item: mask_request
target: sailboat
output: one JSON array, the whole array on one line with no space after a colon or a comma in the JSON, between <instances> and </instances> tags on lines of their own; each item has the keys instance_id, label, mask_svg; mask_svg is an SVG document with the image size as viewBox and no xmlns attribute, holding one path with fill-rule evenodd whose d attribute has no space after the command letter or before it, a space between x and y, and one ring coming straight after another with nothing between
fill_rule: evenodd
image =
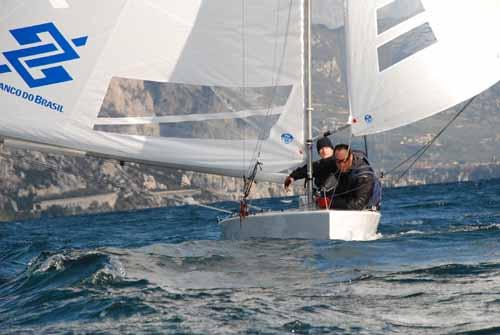
<instances>
[{"instance_id":1,"label":"sailboat","mask_svg":"<svg viewBox=\"0 0 500 335\"><path fill-rule=\"evenodd\" d=\"M312 160L313 135L311 128L311 0L84 0L44 0L33 2L2 1L0 5L0 136L6 145L73 155L102 157L221 175L282 183L289 170ZM354 136L363 136L390 130L422 119L451 107L481 92L496 83L500 77L500 43L496 42L500 24L500 3L496 0L355 0L346 2L345 20L347 72L350 112L348 123ZM309 181L307 204L303 208L285 212L267 212L229 218L221 223L226 238L246 238L261 237L363 240L374 238L380 218L379 212L319 210L312 206L312 185ZM227 108L213 111L201 102L195 107L179 103L180 108L164 109L162 92L173 84L186 88L199 87L219 93ZM140 107L106 103L106 99L122 86L138 88Z\"/></svg>"}]
</instances>

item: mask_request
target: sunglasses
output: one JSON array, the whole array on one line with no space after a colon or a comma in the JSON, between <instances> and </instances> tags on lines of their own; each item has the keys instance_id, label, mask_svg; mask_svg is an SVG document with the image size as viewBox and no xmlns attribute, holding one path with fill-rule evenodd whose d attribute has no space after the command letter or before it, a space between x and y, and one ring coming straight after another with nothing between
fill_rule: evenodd
<instances>
[{"instance_id":1,"label":"sunglasses","mask_svg":"<svg viewBox=\"0 0 500 335\"><path fill-rule=\"evenodd\" d=\"M351 153L349 151L349 154L343 159L336 159L336 163L339 164L345 163L348 162L349 158L351 157Z\"/></svg>"}]
</instances>

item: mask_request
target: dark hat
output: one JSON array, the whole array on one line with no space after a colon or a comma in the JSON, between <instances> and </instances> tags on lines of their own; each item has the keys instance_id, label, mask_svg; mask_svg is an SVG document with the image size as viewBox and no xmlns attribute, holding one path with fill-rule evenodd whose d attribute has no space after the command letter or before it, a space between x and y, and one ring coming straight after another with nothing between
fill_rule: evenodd
<instances>
[{"instance_id":1,"label":"dark hat","mask_svg":"<svg viewBox=\"0 0 500 335\"><path fill-rule=\"evenodd\" d=\"M325 147L329 147L333 149L333 146L331 142L328 137L323 137L319 139L318 140L316 144L317 148L318 153L319 152L321 148Z\"/></svg>"}]
</instances>

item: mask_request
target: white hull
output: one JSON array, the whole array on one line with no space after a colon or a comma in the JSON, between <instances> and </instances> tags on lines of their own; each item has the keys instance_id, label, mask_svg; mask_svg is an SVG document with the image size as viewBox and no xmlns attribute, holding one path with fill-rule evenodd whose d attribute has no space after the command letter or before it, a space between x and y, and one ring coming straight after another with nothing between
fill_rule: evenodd
<instances>
[{"instance_id":1,"label":"white hull","mask_svg":"<svg viewBox=\"0 0 500 335\"><path fill-rule=\"evenodd\" d=\"M327 210L290 210L285 212L281 211L259 213L248 216L242 220L238 217L230 218L222 221L224 238L229 239L274 238L330 239L349 240L372 240L377 238L377 230L381 215L377 212L371 211Z\"/></svg>"}]
</instances>

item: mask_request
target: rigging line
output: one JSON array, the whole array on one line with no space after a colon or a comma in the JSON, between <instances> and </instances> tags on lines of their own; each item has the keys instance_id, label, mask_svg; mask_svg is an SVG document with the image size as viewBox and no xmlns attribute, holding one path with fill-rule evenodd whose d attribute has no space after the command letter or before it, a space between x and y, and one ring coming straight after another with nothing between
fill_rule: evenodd
<instances>
[{"instance_id":1,"label":"rigging line","mask_svg":"<svg viewBox=\"0 0 500 335\"><path fill-rule=\"evenodd\" d=\"M273 71L273 76L271 79L271 85L273 89L270 102L266 112L266 116L267 118L270 108L271 110L274 94L274 86L276 82L275 77L275 72L274 70L277 66L277 43L278 45L277 39L274 40L273 55L273 63L272 67ZM258 161L261 154L261 146L259 145L261 141L261 133L258 132L257 144L256 145L254 151L252 155L252 161ZM280 14L279 16L280 10L280 0L278 0L278 6L276 10L276 16L275 35L278 36L279 34ZM253 167L249 166L248 175Z\"/></svg>"},{"instance_id":2,"label":"rigging line","mask_svg":"<svg viewBox=\"0 0 500 335\"><path fill-rule=\"evenodd\" d=\"M242 86L243 100L246 101L246 94L247 78L246 80L247 72L246 74L247 68L247 57L246 34L246 0L242 0L242 25L241 29L242 51ZM242 171L246 170L245 169L246 157L246 140L248 132L246 127L244 127L243 143L242 164Z\"/></svg>"},{"instance_id":3,"label":"rigging line","mask_svg":"<svg viewBox=\"0 0 500 335\"><path fill-rule=\"evenodd\" d=\"M248 179L246 177L245 180L244 199L246 199L250 194L251 189L253 184L259 168L261 168L262 164L258 160L254 167L252 172Z\"/></svg>"},{"instance_id":4,"label":"rigging line","mask_svg":"<svg viewBox=\"0 0 500 335\"><path fill-rule=\"evenodd\" d=\"M98 185L103 187L110 186L118 189L122 189L131 185L132 175L133 172L122 170L122 182L113 181L113 176L109 176L103 175L99 176L95 176L95 178L90 178L95 175L86 175L82 169L76 169L79 171L67 171L59 166L48 162L42 162L38 161L33 158L29 158L25 156L18 157L18 155L5 152L0 152L0 159L2 158L13 161L13 164L19 165L21 159L22 160L31 166L34 167L51 170L56 173L60 173L73 176L79 176L85 180L85 182L91 182L92 180L93 185ZM87 158L94 158L94 162L101 163L110 163L123 165L114 159L87 157ZM143 174L139 166L127 164L128 168L134 168L136 172ZM151 191L135 189L134 191L140 194L154 194ZM101 167L97 167L98 170Z\"/></svg>"},{"instance_id":5,"label":"rigging line","mask_svg":"<svg viewBox=\"0 0 500 335\"><path fill-rule=\"evenodd\" d=\"M350 189L347 190L343 192L339 193L333 193L331 197L330 195L330 203L333 203L334 199L339 196L345 195L356 191L362 188L364 186L357 186L357 187ZM326 195L326 191L325 189L325 193ZM336 190L332 191L335 192L335 191Z\"/></svg>"},{"instance_id":6,"label":"rigging line","mask_svg":"<svg viewBox=\"0 0 500 335\"><path fill-rule=\"evenodd\" d=\"M384 175L384 171L386 156L387 135L387 132L384 132L382 136L382 141L383 143L381 157L382 162L381 163L381 171L380 175L382 176Z\"/></svg>"},{"instance_id":7,"label":"rigging line","mask_svg":"<svg viewBox=\"0 0 500 335\"><path fill-rule=\"evenodd\" d=\"M30 159L26 157L22 157L22 159L33 167L37 167L43 169L48 169L53 171L57 173L62 173L68 175L76 176L74 172L66 171L58 166L47 162L45 163L37 161L34 159ZM94 183L102 186L110 185L120 189L123 185L121 184L119 185L115 183L103 176L94 179ZM14 161L18 160L18 157L12 154L1 152L0 157L3 157L5 159L9 159ZM101 160L102 162L111 161L113 160ZM84 178L87 180L89 178Z\"/></svg>"},{"instance_id":8,"label":"rigging line","mask_svg":"<svg viewBox=\"0 0 500 335\"><path fill-rule=\"evenodd\" d=\"M356 187L345 191L334 195L333 197L332 195L331 199L332 201L334 200L334 196L336 196L335 197L348 194L359 190L363 188L364 186L365 185L361 185Z\"/></svg>"},{"instance_id":9,"label":"rigging line","mask_svg":"<svg viewBox=\"0 0 500 335\"><path fill-rule=\"evenodd\" d=\"M429 142L425 144L414 153L401 162L390 170L385 173L384 174L384 175L388 175L393 173L394 172L402 166L408 162L413 158L421 153L427 146Z\"/></svg>"},{"instance_id":10,"label":"rigging line","mask_svg":"<svg viewBox=\"0 0 500 335\"><path fill-rule=\"evenodd\" d=\"M200 207L217 211L222 212L228 214L233 214L234 212L226 210L211 206L202 204L200 203L195 203L197 204L192 204L199 207Z\"/></svg>"},{"instance_id":11,"label":"rigging line","mask_svg":"<svg viewBox=\"0 0 500 335\"><path fill-rule=\"evenodd\" d=\"M339 195L340 194L335 194L335 192L338 186L340 177L342 174L343 173L339 171L338 173L338 177L336 177L336 182L333 188L333 191L330 199L330 203L329 207L330 209L333 202L334 198L334 197ZM348 153L350 152L351 156L352 154L352 150L351 150L353 138L352 127L350 127L350 132L348 144ZM351 158L350 157L349 155L347 159Z\"/></svg>"},{"instance_id":12,"label":"rigging line","mask_svg":"<svg viewBox=\"0 0 500 335\"><path fill-rule=\"evenodd\" d=\"M332 130L329 130L323 133L323 135L319 135L313 138L314 141L320 138L321 137L326 137L340 132L346 129L351 128L352 125L348 123L345 124L340 126L339 126ZM352 134L352 131L351 132Z\"/></svg>"},{"instance_id":13,"label":"rigging line","mask_svg":"<svg viewBox=\"0 0 500 335\"><path fill-rule=\"evenodd\" d=\"M56 172L71 174L71 173L65 171L56 166L49 163L45 163L37 161L33 159L27 159L26 157L22 157L23 160L26 161L32 165L32 166L45 169L50 169L55 171ZM18 160L18 157L12 154L7 153L3 152L4 153L0 153L0 157L11 160L16 161Z\"/></svg>"},{"instance_id":14,"label":"rigging line","mask_svg":"<svg viewBox=\"0 0 500 335\"><path fill-rule=\"evenodd\" d=\"M247 69L248 65L247 54L246 27L247 22L246 21L246 0L242 0L242 26L241 30L242 50L242 87L243 101L247 102L246 101L247 95L246 96L247 80ZM243 180L244 182L242 199L240 203L240 214L242 206L246 206L243 208L248 208L247 199L250 193L252 185L254 181L257 168L260 163L257 159L254 170L248 181L246 177L248 173L243 175ZM245 125L243 128L244 136L243 135L242 171L246 170L245 169L245 165L247 160L247 143L246 139L248 134L248 129Z\"/></svg>"},{"instance_id":15,"label":"rigging line","mask_svg":"<svg viewBox=\"0 0 500 335\"><path fill-rule=\"evenodd\" d=\"M220 212L222 212L228 214L232 214L235 212L216 207L204 204L202 204L191 197L189 198L187 198L183 199L185 204L193 206L197 206L199 207L217 211Z\"/></svg>"},{"instance_id":16,"label":"rigging line","mask_svg":"<svg viewBox=\"0 0 500 335\"><path fill-rule=\"evenodd\" d=\"M275 55L273 69L278 66L277 72L275 72L276 76L272 78L273 85L272 86L273 88L269 104L268 111L266 114L266 117L270 115L273 109L273 104L276 97L277 89L277 83L279 83L283 70L285 56L287 48L292 14L293 0L289 0L286 28L284 35L284 39L282 49L282 53L280 58L279 67L276 63L279 61L276 58L278 46L278 41L276 38L274 45L274 50L273 54ZM264 141L261 136L258 136L258 140L252 157L252 161L256 161L260 158ZM276 11L277 16L276 21L276 36L280 35L279 34L280 20L280 4L279 6L280 1L278 0L278 7ZM259 135L263 134L265 128L261 128ZM251 168L249 168L250 173Z\"/></svg>"},{"instance_id":17,"label":"rigging line","mask_svg":"<svg viewBox=\"0 0 500 335\"><path fill-rule=\"evenodd\" d=\"M447 129L452 123L456 121L461 114L468 108L478 95L476 95L467 102L462 108L433 138L426 144L415 153L403 162L404 163L408 162L412 157L416 157L406 169L400 174L396 180L398 183L402 177L407 173L425 153L435 142ZM396 169L392 169L389 173L391 173ZM400 164L396 167L399 167L403 164Z\"/></svg>"}]
</instances>

